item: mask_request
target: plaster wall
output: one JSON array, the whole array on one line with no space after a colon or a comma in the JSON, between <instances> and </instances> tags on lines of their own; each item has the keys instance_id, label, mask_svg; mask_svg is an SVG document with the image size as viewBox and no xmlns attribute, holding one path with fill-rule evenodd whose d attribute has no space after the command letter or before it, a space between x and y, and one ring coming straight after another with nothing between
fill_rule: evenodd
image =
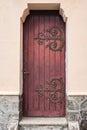
<instances>
[{"instance_id":1,"label":"plaster wall","mask_svg":"<svg viewBox=\"0 0 87 130\"><path fill-rule=\"evenodd\" d=\"M0 0L0 94L3 95L16 95L20 94L21 86L21 79L22 69L20 65L21 61L21 33L20 35L21 29L20 19L23 15L23 11L27 8L27 4L29 3L30 9L35 9L34 3L43 3L55 3L53 9L57 8L56 4L60 3L61 8L64 10L64 14L68 17L66 24L66 45L67 43L66 52L66 64L67 68L66 71L66 75L67 83L66 81L67 93L70 95L87 95L87 62L86 58L87 54L87 15L86 11L87 7L87 0L81 1L83 0L46 0L42 1L36 0L7 0L9 1L4 0Z\"/></svg>"}]
</instances>

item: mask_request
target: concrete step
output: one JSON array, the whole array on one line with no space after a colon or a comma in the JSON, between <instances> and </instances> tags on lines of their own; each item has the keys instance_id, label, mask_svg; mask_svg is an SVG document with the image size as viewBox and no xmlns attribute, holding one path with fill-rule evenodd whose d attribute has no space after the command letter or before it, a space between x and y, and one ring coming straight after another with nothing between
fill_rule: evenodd
<instances>
[{"instance_id":1,"label":"concrete step","mask_svg":"<svg viewBox=\"0 0 87 130\"><path fill-rule=\"evenodd\" d=\"M34 117L30 117L28 118L24 118L19 122L20 130L68 130L68 127L66 118L46 118Z\"/></svg>"}]
</instances>

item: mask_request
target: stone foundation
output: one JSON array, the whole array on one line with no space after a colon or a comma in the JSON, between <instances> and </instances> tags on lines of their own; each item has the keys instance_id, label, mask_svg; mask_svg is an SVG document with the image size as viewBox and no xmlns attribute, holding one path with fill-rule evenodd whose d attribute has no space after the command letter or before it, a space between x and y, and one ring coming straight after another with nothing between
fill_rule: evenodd
<instances>
[{"instance_id":1,"label":"stone foundation","mask_svg":"<svg viewBox=\"0 0 87 130\"><path fill-rule=\"evenodd\" d=\"M87 96L68 96L67 101L67 106L66 104L67 108L66 106L66 112L67 120L70 121L78 121L80 124L81 120L85 119L84 118L83 113L87 111Z\"/></svg>"},{"instance_id":2,"label":"stone foundation","mask_svg":"<svg viewBox=\"0 0 87 130\"><path fill-rule=\"evenodd\" d=\"M19 121L19 116L20 112L19 107L20 97L18 96L0 96L0 130L11 130L7 127L10 127L10 125L15 124L13 125L17 125ZM14 130L13 128L12 130Z\"/></svg>"},{"instance_id":3,"label":"stone foundation","mask_svg":"<svg viewBox=\"0 0 87 130\"><path fill-rule=\"evenodd\" d=\"M9 127L13 124L14 126L18 126L16 125L19 124L20 117L22 116L21 101L21 100L20 96L0 96L0 130L9 130L8 127ZM80 127L80 125L82 120L83 120L87 117L84 116L87 114L87 96L69 96L67 97L66 110L66 117L65 117L68 122L69 125L71 123L73 126L74 130L78 130L75 125L75 123L77 123L78 122ZM40 126L39 125L40 130L44 129L47 130L53 130L51 129L56 130L66 130L66 128L62 128L62 126ZM31 130L35 130L33 129L39 130L38 127L38 126L32 126L32 129L31 128L31 126L20 126L20 130ZM73 129L68 129L71 130ZM13 128L12 130L14 130Z\"/></svg>"}]
</instances>

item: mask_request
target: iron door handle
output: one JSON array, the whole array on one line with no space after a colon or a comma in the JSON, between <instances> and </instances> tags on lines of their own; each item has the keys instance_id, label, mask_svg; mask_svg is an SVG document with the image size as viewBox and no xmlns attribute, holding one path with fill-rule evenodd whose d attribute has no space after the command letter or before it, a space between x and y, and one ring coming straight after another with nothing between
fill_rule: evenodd
<instances>
[{"instance_id":1,"label":"iron door handle","mask_svg":"<svg viewBox=\"0 0 87 130\"><path fill-rule=\"evenodd\" d=\"M29 72L24 71L23 73L26 75L29 75L31 73Z\"/></svg>"}]
</instances>

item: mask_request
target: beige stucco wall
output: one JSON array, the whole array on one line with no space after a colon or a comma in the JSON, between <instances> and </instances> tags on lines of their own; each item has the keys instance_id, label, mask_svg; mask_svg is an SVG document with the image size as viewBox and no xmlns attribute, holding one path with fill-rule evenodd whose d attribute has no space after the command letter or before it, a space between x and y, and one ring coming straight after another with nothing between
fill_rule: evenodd
<instances>
[{"instance_id":1,"label":"beige stucco wall","mask_svg":"<svg viewBox=\"0 0 87 130\"><path fill-rule=\"evenodd\" d=\"M31 9L36 7L32 5L34 4L32 3L60 3L61 8L64 10L64 14L68 17L66 25L67 30L66 31L66 42L67 46L66 59L66 67L67 65L66 75L67 83L66 81L67 93L70 94L78 94L78 95L82 94L87 94L87 59L86 61L87 53L87 10L86 12L87 6L87 0L41 0L43 1L35 0L7 0L9 1L4 0L0 0L0 94L19 94L21 86L22 86L21 75L22 70L20 66L21 60L21 49L22 51L20 36L21 24L20 19L23 15L23 11L27 8L27 3L29 3Z\"/></svg>"}]
</instances>

